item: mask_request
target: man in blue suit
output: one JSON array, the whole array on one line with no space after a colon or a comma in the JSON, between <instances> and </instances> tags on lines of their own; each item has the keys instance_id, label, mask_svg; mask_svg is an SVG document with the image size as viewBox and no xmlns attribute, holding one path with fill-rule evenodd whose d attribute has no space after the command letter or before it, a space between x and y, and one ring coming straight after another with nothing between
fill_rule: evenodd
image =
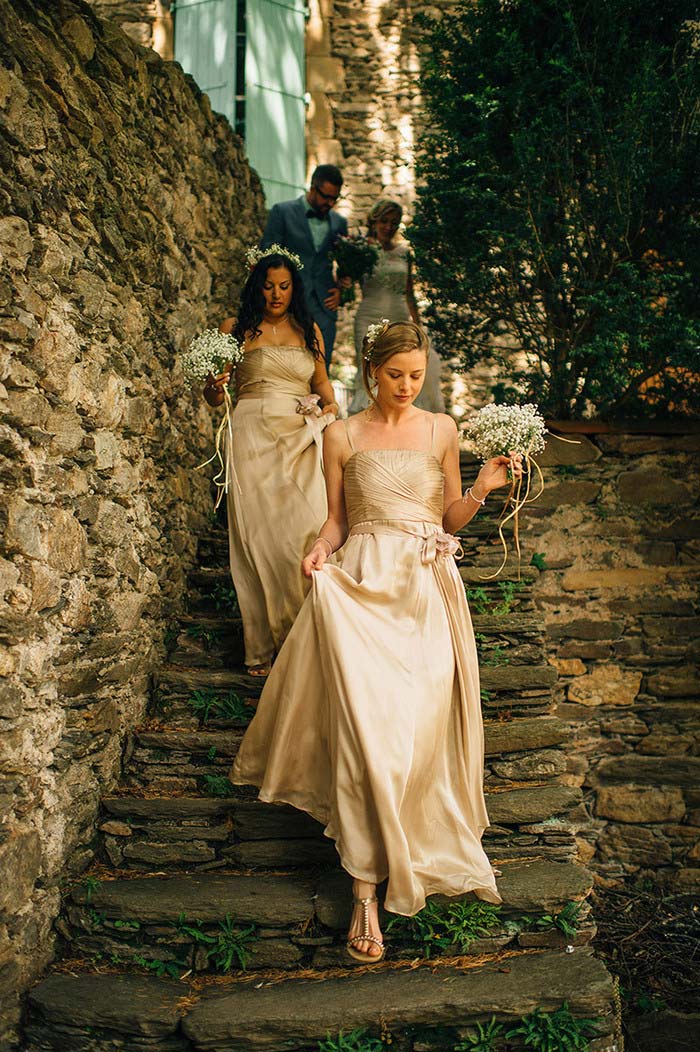
<instances>
[{"instance_id":1,"label":"man in blue suit","mask_svg":"<svg viewBox=\"0 0 700 1052\"><path fill-rule=\"evenodd\" d=\"M260 244L260 248L266 248L275 243L296 253L304 264L301 274L311 315L321 330L325 345L326 365L330 365L336 330L336 323L341 294L334 278L329 252L336 237L348 233L347 220L333 211L344 179L336 166L324 164L314 169L309 190L296 199L273 205Z\"/></svg>"}]
</instances>

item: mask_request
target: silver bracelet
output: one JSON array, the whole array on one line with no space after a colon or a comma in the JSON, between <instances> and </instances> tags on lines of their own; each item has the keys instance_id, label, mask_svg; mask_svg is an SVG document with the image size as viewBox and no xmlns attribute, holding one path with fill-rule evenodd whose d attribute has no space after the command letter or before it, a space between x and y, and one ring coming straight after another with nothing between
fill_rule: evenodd
<instances>
[{"instance_id":1,"label":"silver bracelet","mask_svg":"<svg viewBox=\"0 0 700 1052\"><path fill-rule=\"evenodd\" d=\"M314 542L314 544L320 541L324 542L329 545L329 556L333 554L334 549L332 544L328 539L324 537L319 535Z\"/></svg>"},{"instance_id":2,"label":"silver bracelet","mask_svg":"<svg viewBox=\"0 0 700 1052\"><path fill-rule=\"evenodd\" d=\"M482 499L476 498L472 491L472 487L468 487L462 497L462 502L466 502L467 497L469 497L478 504L483 507L486 503L486 497Z\"/></svg>"}]
</instances>

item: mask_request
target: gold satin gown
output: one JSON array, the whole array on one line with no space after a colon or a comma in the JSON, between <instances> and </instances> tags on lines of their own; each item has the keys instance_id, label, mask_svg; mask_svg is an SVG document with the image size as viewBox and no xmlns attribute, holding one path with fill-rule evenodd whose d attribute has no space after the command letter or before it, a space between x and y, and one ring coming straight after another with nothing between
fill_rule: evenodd
<instances>
[{"instance_id":1,"label":"gold satin gown","mask_svg":"<svg viewBox=\"0 0 700 1052\"><path fill-rule=\"evenodd\" d=\"M411 450L355 450L344 468L344 486L349 535L344 547L313 575L312 588L275 663L230 775L233 782L260 786L260 800L290 804L315 816L334 840L344 869L358 879L377 884L388 877L385 907L404 916L419 912L429 894L457 895L472 891L489 902L500 903L493 872L480 841L488 820L483 791L483 735L476 647L462 582L442 527L444 475L433 453Z\"/></svg>"},{"instance_id":2,"label":"gold satin gown","mask_svg":"<svg viewBox=\"0 0 700 1052\"><path fill-rule=\"evenodd\" d=\"M308 583L301 573L300 564L327 516L327 501L322 466L322 430L334 417L311 418L297 413L298 399L308 395L315 362L311 353L301 346L265 346L248 351L236 371L237 401L233 414L227 497L231 573L243 621L246 666L267 664L282 644L293 623L308 591Z\"/></svg>"}]
</instances>

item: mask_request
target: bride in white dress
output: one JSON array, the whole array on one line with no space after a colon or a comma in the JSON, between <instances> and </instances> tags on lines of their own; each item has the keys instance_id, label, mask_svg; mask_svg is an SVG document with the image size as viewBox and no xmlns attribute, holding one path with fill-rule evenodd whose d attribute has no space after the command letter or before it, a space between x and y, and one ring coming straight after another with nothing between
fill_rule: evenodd
<instances>
[{"instance_id":1,"label":"bride in white dress","mask_svg":"<svg viewBox=\"0 0 700 1052\"><path fill-rule=\"evenodd\" d=\"M391 322L412 321L422 328L413 288L412 257L409 243L396 237L403 217L401 204L387 198L381 198L373 206L367 217L368 237L375 241L380 250L380 258L371 274L364 279L361 286L362 299L356 313L354 324L357 376L353 397L348 409L349 414L360 412L368 406L368 398L362 383L362 342L369 326L385 319ZM441 360L431 345L429 352L425 383L415 405L429 412L444 412L445 406L440 384Z\"/></svg>"}]
</instances>

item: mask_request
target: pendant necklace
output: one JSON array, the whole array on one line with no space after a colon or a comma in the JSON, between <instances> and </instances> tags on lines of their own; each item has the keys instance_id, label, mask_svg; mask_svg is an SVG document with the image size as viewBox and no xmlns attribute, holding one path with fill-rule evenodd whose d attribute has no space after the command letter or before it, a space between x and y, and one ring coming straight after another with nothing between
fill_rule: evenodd
<instances>
[{"instance_id":1,"label":"pendant necklace","mask_svg":"<svg viewBox=\"0 0 700 1052\"><path fill-rule=\"evenodd\" d=\"M277 336L277 326L285 321L286 321L289 312L287 311L283 316L278 319L276 323L269 321L267 322L270 326L275 337Z\"/></svg>"}]
</instances>

